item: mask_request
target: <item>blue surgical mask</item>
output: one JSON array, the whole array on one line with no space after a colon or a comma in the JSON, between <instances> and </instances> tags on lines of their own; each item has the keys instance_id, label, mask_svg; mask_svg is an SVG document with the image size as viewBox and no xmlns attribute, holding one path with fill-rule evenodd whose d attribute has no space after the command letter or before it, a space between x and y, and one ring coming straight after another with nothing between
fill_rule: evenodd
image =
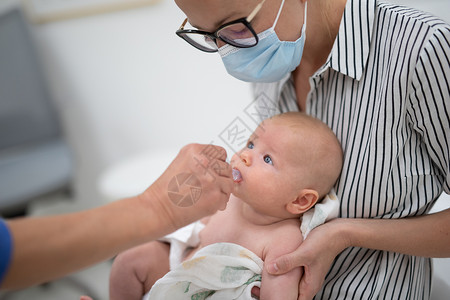
<instances>
[{"instance_id":1,"label":"blue surgical mask","mask_svg":"<svg viewBox=\"0 0 450 300\"><path fill-rule=\"evenodd\" d=\"M238 48L228 44L221 47L218 51L222 59L228 73L238 79L249 82L275 82L280 80L295 69L300 63L302 56L305 41L307 2L305 2L305 15L301 35L296 41L280 41L274 29L276 25L284 3L283 0L274 23L272 27L258 34L258 44L250 48Z\"/></svg>"}]
</instances>

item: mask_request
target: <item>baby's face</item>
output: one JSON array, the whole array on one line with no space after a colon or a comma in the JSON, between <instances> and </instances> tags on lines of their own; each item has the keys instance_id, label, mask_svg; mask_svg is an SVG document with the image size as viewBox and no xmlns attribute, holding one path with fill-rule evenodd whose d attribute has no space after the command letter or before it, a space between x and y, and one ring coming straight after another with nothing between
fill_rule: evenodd
<instances>
[{"instance_id":1,"label":"baby's face","mask_svg":"<svg viewBox=\"0 0 450 300\"><path fill-rule=\"evenodd\" d=\"M274 122L271 120L267 120L255 130L253 134L249 139L246 146L232 157L231 162L235 183L233 194L241 199L262 213L270 215L280 216L280 213L285 212L285 204L296 199L299 191L299 180L301 180L302 169L302 165L300 157L302 157L302 143L298 141L300 137L293 134L291 129L280 122Z\"/></svg>"}]
</instances>

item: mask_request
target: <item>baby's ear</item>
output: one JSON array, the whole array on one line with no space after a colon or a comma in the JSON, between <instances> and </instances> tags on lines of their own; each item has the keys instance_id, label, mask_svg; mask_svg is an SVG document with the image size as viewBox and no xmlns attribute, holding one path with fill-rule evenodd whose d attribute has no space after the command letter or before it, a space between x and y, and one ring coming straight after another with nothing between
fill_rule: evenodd
<instances>
[{"instance_id":1,"label":"baby's ear","mask_svg":"<svg viewBox=\"0 0 450 300\"><path fill-rule=\"evenodd\" d=\"M293 201L288 203L286 209L292 214L301 214L305 212L315 205L318 200L319 196L317 191L316 190L308 189L304 189L302 190L301 190L297 198Z\"/></svg>"}]
</instances>

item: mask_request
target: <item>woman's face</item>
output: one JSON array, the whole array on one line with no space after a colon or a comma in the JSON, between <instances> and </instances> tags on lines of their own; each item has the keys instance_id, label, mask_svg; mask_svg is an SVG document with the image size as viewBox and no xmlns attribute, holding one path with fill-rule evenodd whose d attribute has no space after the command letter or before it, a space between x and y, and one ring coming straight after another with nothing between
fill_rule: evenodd
<instances>
[{"instance_id":1,"label":"woman's face","mask_svg":"<svg viewBox=\"0 0 450 300\"><path fill-rule=\"evenodd\" d=\"M259 4L261 0L175 0L176 4L186 15L190 24L198 29L210 32L213 32L222 24L241 18L247 17L255 7ZM286 0L277 25L275 29L280 40L293 41L299 38L303 21L303 11L304 7L301 1L297 0ZM281 4L281 0L266 0L261 9L252 21L251 25L257 33L261 32L271 27L275 20L276 16Z\"/></svg>"}]
</instances>

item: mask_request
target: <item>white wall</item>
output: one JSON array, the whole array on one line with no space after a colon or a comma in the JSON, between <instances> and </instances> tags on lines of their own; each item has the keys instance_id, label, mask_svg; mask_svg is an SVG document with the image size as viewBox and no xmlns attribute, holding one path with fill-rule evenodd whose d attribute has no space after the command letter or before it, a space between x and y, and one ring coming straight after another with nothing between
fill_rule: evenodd
<instances>
[{"instance_id":1,"label":"white wall","mask_svg":"<svg viewBox=\"0 0 450 300\"><path fill-rule=\"evenodd\" d=\"M251 100L249 86L227 75L218 55L201 53L176 36L175 32L185 17L172 1L164 0L152 7L42 25L36 28L36 34L53 93L61 109L68 138L75 151L79 164L77 176L78 199L86 205L95 205L98 198L96 187L98 177L104 168L122 159L138 153L169 147L178 149L189 142L218 143L217 136Z\"/></svg>"}]
</instances>

